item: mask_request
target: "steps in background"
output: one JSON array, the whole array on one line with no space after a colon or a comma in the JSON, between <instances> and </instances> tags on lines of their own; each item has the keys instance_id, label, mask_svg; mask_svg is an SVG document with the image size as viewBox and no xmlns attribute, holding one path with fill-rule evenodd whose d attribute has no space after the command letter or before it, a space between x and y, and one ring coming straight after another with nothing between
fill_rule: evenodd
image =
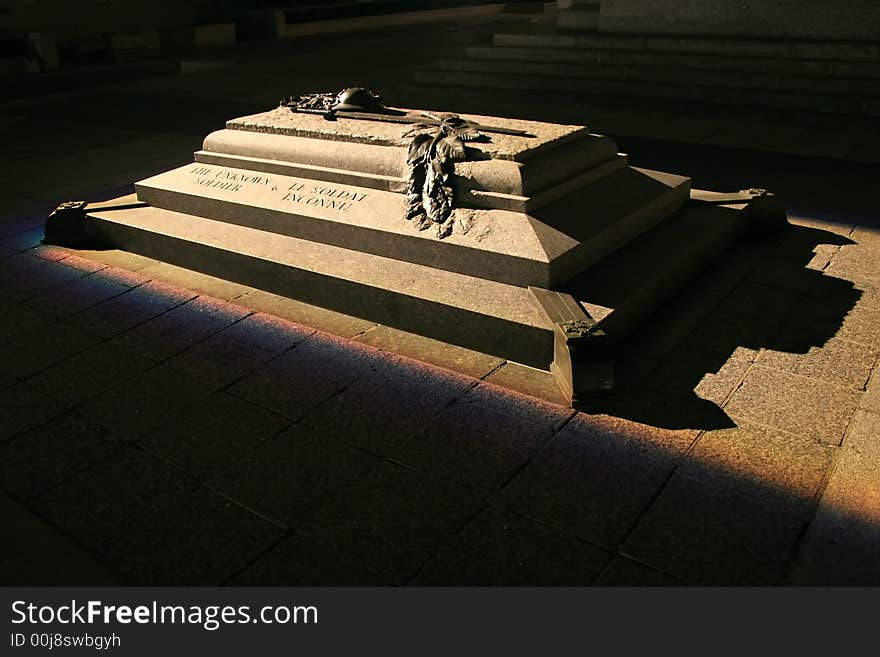
<instances>
[{"instance_id":1,"label":"steps in background","mask_svg":"<svg viewBox=\"0 0 880 657\"><path fill-rule=\"evenodd\" d=\"M880 44L829 42L787 41L774 39L720 38L610 34L597 32L598 10L574 6L571 10L560 12L554 21L496 34L491 45L469 47L463 57L441 60L435 67L417 73L417 81L422 84L488 90L497 89L564 93L570 98L635 98L768 108L789 111L880 117Z\"/></svg>"}]
</instances>

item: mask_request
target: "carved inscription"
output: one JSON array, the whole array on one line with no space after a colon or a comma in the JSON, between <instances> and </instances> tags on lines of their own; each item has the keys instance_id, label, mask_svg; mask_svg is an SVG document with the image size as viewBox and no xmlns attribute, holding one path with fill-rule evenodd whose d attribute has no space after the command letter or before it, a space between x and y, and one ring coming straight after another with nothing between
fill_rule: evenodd
<instances>
[{"instance_id":1,"label":"carved inscription","mask_svg":"<svg viewBox=\"0 0 880 657\"><path fill-rule=\"evenodd\" d=\"M368 198L368 194L342 188L308 182L298 182L288 186L281 197L280 201L330 209L344 213L355 205L363 202ZM196 185L233 192L237 192L248 186L263 188L273 192L279 191L271 176L257 173L216 170L210 167L195 165L189 172L195 179Z\"/></svg>"},{"instance_id":2,"label":"carved inscription","mask_svg":"<svg viewBox=\"0 0 880 657\"><path fill-rule=\"evenodd\" d=\"M288 192L281 199L294 203L299 203L315 207L324 207L345 212L355 204L363 202L367 198L367 194L321 185L308 185L304 183L295 183L288 188Z\"/></svg>"}]
</instances>

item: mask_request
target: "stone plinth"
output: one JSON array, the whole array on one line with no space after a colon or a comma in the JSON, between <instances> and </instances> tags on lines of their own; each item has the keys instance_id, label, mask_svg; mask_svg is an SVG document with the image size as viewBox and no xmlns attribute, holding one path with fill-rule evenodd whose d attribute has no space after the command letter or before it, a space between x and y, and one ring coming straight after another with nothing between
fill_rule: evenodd
<instances>
[{"instance_id":1,"label":"stone plinth","mask_svg":"<svg viewBox=\"0 0 880 657\"><path fill-rule=\"evenodd\" d=\"M422 336L550 372L564 398L572 401L613 386L611 344L628 334L642 318L729 243L746 226L744 207L684 207L690 196L689 178L631 167L610 138L590 133L585 127L475 116L460 117L485 127L482 139L463 141L463 156L444 175L452 202L451 233L438 230L438 222L407 220L411 124L339 115L335 120L282 108L229 121L225 128L207 136L193 163L135 183L136 196L87 207L71 203L53 214L46 236L74 243L98 242ZM426 118L417 111L408 110L410 117Z\"/></svg>"},{"instance_id":2,"label":"stone plinth","mask_svg":"<svg viewBox=\"0 0 880 657\"><path fill-rule=\"evenodd\" d=\"M229 121L226 129L210 134L192 164L137 183L138 197L154 206L254 228L515 285L549 287L564 281L653 225L684 202L689 188L687 178L644 172L628 167L611 139L591 134L585 127L505 119L504 127L528 132L528 136L487 133L487 140L468 142L469 160L455 164L456 229L445 240L404 220L408 138L403 136L411 126L385 122L341 118L336 121L281 109ZM478 124L492 125L500 120L483 116L466 116Z\"/></svg>"}]
</instances>

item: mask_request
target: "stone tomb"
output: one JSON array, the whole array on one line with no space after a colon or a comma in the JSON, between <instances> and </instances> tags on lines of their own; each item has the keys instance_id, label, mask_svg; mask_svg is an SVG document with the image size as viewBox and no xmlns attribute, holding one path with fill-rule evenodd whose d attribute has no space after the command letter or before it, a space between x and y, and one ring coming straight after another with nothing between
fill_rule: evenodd
<instances>
[{"instance_id":1,"label":"stone tomb","mask_svg":"<svg viewBox=\"0 0 880 657\"><path fill-rule=\"evenodd\" d=\"M226 128L207 136L193 163L135 183L136 195L100 204L59 208L47 224L47 241L70 244L85 240L115 247L552 373L562 394L572 402L612 387L613 345L635 329L639 321L710 261L752 222L760 220L750 193L717 197L692 191L687 177L631 167L610 138L590 133L586 127L474 116L462 117L475 123L522 131L525 135L484 132L483 140L467 141L467 160L454 163L451 234L441 238L432 224L426 231L406 219L409 125L341 116L335 120L282 108L229 121Z\"/></svg>"}]
</instances>

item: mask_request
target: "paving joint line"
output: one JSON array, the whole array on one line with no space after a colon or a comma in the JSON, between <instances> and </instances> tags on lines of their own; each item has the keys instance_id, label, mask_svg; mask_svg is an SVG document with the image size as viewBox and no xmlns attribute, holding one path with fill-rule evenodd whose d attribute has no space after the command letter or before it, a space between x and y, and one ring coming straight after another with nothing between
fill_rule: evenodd
<instances>
[{"instance_id":1,"label":"paving joint line","mask_svg":"<svg viewBox=\"0 0 880 657\"><path fill-rule=\"evenodd\" d=\"M58 525L35 510L27 503L16 497L4 488L4 490L10 498L21 506L30 514L36 518L72 544L112 576L117 581L124 584L127 578L122 577L116 570L108 565L105 560L100 559L98 554L88 546L80 541L76 536L72 534L65 528ZM54 486L46 490L52 490Z\"/></svg>"},{"instance_id":2,"label":"paving joint line","mask_svg":"<svg viewBox=\"0 0 880 657\"><path fill-rule=\"evenodd\" d=\"M454 530L452 534L439 541L427 558L423 560L416 572L401 585L405 586L410 586L424 570L428 564L438 558L441 550L448 545L461 536L468 526L472 524L486 509L490 508L490 504L487 501L469 516L463 520L458 529Z\"/></svg>"}]
</instances>

